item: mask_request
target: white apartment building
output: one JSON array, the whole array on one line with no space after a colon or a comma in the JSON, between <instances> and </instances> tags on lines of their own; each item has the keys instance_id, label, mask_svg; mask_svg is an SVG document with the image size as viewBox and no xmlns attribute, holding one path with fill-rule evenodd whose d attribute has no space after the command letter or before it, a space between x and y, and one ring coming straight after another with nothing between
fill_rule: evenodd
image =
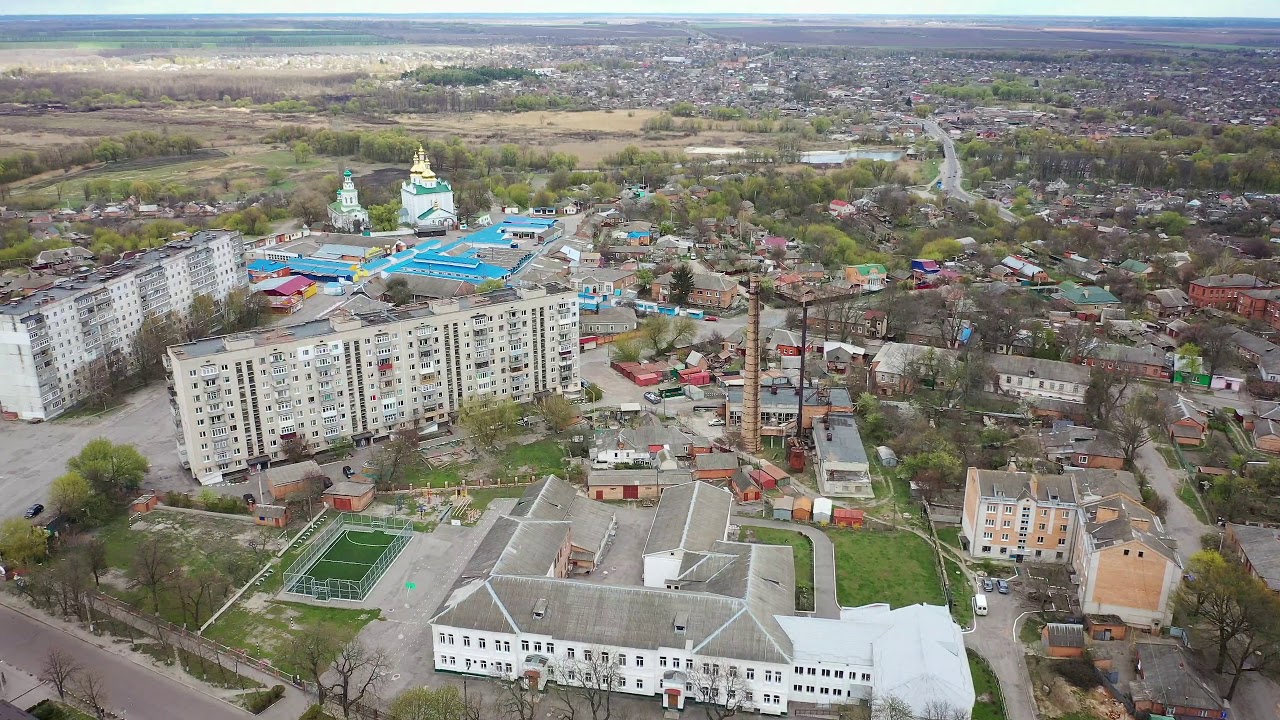
<instances>
[{"instance_id":1,"label":"white apartment building","mask_svg":"<svg viewBox=\"0 0 1280 720\"><path fill-rule=\"evenodd\" d=\"M301 436L313 452L346 435L360 444L400 429L444 421L467 399L482 396L525 402L547 393L576 395L580 390L577 296L567 287L549 283L546 287L513 288L359 315L340 314L295 325L202 340L170 347L165 361L170 373L170 391L179 432L179 453L195 478L207 485L236 477L252 467L262 468L282 457L281 443Z\"/></svg>"},{"instance_id":2,"label":"white apartment building","mask_svg":"<svg viewBox=\"0 0 1280 720\"><path fill-rule=\"evenodd\" d=\"M23 419L47 419L55 417L85 398L92 379L86 372L91 363L114 352L128 352L132 340L147 316L173 311L184 314L197 294L222 299L232 290L247 283L239 232L211 230L120 260L110 266L67 278L49 288L0 306L0 372L6 380L0 387L0 409Z\"/></svg>"}]
</instances>

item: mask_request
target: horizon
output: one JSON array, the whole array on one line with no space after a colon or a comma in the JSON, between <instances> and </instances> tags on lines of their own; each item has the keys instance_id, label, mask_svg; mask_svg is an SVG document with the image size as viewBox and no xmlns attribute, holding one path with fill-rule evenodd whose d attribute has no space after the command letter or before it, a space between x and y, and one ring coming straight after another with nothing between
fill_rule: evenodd
<instances>
[{"instance_id":1,"label":"horizon","mask_svg":"<svg viewBox=\"0 0 1280 720\"><path fill-rule=\"evenodd\" d=\"M970 0L959 13L953 0L900 0L894 5L898 12L860 12L845 0L811 0L806 11L779 13L775 4L755 1L703 0L698 12L687 12L687 3L676 0L652 0L645 8L623 12L600 12L597 3L581 0L549 0L536 12L509 0L472 0L469 12L422 12L418 3L407 0L374 0L375 11L351 12L349 3L338 0L312 0L309 11L299 13L294 2L286 0L216 0L201 12L176 14L171 3L158 0L109 0L87 13L84 0L46 0L39 12L0 13L0 17L87 17L125 15L194 17L232 15L255 16L395 16L462 17L502 15L521 17L578 15L590 17L741 17L745 16L787 18L822 17L909 18L1034 18L1188 20L1255 20L1280 19L1280 4L1272 0L1234 0L1213 4L1179 0L1130 0L1124 4L1109 0L1077 0L1065 13L1062 4L1048 0ZM1116 15L1118 3L1128 8Z\"/></svg>"}]
</instances>

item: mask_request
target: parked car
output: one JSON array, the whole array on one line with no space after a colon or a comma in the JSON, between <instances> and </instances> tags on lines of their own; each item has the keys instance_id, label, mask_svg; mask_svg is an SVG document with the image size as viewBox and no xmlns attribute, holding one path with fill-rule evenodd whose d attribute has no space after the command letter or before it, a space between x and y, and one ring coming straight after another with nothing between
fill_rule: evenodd
<instances>
[{"instance_id":1,"label":"parked car","mask_svg":"<svg viewBox=\"0 0 1280 720\"><path fill-rule=\"evenodd\" d=\"M726 423L724 419L720 418L712 418L708 423L709 426L714 427L724 426Z\"/></svg>"},{"instance_id":2,"label":"parked car","mask_svg":"<svg viewBox=\"0 0 1280 720\"><path fill-rule=\"evenodd\" d=\"M998 593L1003 594L1010 594L1010 588L1008 582L1002 579L997 582Z\"/></svg>"},{"instance_id":3,"label":"parked car","mask_svg":"<svg viewBox=\"0 0 1280 720\"><path fill-rule=\"evenodd\" d=\"M982 588L984 592L989 593L995 591L995 584L992 578L984 578L982 582Z\"/></svg>"},{"instance_id":4,"label":"parked car","mask_svg":"<svg viewBox=\"0 0 1280 720\"><path fill-rule=\"evenodd\" d=\"M718 322L719 318L716 316L707 315L709 316L704 316L704 321L709 322Z\"/></svg>"},{"instance_id":5,"label":"parked car","mask_svg":"<svg viewBox=\"0 0 1280 720\"><path fill-rule=\"evenodd\" d=\"M37 503L28 508L24 514L24 518L30 519L40 515L45 509L42 504Z\"/></svg>"},{"instance_id":6,"label":"parked car","mask_svg":"<svg viewBox=\"0 0 1280 720\"><path fill-rule=\"evenodd\" d=\"M644 393L644 399L653 404L659 404L662 402L662 398L655 392L650 391Z\"/></svg>"}]
</instances>

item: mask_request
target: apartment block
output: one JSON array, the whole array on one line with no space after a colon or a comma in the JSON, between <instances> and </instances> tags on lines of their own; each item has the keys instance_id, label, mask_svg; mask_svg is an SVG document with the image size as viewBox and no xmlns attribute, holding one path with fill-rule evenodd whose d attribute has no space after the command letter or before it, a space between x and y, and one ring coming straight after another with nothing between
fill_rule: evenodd
<instances>
[{"instance_id":1,"label":"apartment block","mask_svg":"<svg viewBox=\"0 0 1280 720\"><path fill-rule=\"evenodd\" d=\"M313 452L344 436L362 444L404 428L421 427L448 420L468 398L487 397L525 402L550 393L573 395L580 392L578 302L573 290L555 283L540 287L515 288L356 315L343 313L301 324L203 340L171 347L166 358L181 457L194 476L206 485L234 478L282 459L282 442L299 436Z\"/></svg>"},{"instance_id":2,"label":"apartment block","mask_svg":"<svg viewBox=\"0 0 1280 720\"><path fill-rule=\"evenodd\" d=\"M194 297L205 294L218 300L248 281L241 253L241 233L211 229L151 250L127 256L109 266L71 276L29 296L0 305L0 371L7 381L0 385L0 410L22 419L47 419L55 417L87 397L92 383L101 382L101 375L92 371L100 359L127 352L145 317L171 312L186 313Z\"/></svg>"},{"instance_id":3,"label":"apartment block","mask_svg":"<svg viewBox=\"0 0 1280 720\"><path fill-rule=\"evenodd\" d=\"M1067 562L1074 542L1079 512L1074 483L1069 476L986 470L970 467L967 475L962 531L971 555L978 558L994 558L1040 562Z\"/></svg>"}]
</instances>

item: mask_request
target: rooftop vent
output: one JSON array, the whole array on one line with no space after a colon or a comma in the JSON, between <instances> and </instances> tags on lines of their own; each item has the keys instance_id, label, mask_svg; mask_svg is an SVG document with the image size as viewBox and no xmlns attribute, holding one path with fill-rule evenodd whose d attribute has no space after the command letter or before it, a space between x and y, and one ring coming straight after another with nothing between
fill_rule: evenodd
<instances>
[{"instance_id":1,"label":"rooftop vent","mask_svg":"<svg viewBox=\"0 0 1280 720\"><path fill-rule=\"evenodd\" d=\"M829 442L833 440L833 435L831 432L827 432L826 435L826 440Z\"/></svg>"},{"instance_id":2,"label":"rooftop vent","mask_svg":"<svg viewBox=\"0 0 1280 720\"><path fill-rule=\"evenodd\" d=\"M685 634L687 628L688 616L687 612L682 611L676 613L674 619L674 631L678 634Z\"/></svg>"},{"instance_id":3,"label":"rooftop vent","mask_svg":"<svg viewBox=\"0 0 1280 720\"><path fill-rule=\"evenodd\" d=\"M548 606L548 601L544 598L540 598L534 604L532 613L534 618L541 619L545 616Z\"/></svg>"}]
</instances>

